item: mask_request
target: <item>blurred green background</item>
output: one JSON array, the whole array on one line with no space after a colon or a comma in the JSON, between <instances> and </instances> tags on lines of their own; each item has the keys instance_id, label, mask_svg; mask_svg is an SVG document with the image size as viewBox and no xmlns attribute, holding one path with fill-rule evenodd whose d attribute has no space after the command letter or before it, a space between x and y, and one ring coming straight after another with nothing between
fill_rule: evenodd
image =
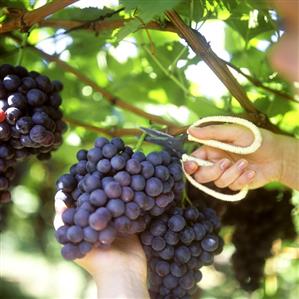
<instances>
[{"instance_id":1,"label":"blurred green background","mask_svg":"<svg viewBox=\"0 0 299 299\"><path fill-rule=\"evenodd\" d=\"M177 34L167 31L164 10L175 8L187 24L203 34L216 54L223 59L235 65L241 71L271 89L282 92L294 99L293 85L285 81L271 67L267 59L267 53L284 32L279 15L262 1L246 0L182 0L168 1L138 0L110 0L96 1L82 0L48 17L46 22L30 27L27 43L72 66L82 74L124 101L154 115L158 115L180 127L187 126L202 116L225 114L239 114L245 112L237 100L231 96L223 84L204 63ZM17 64L18 57L22 56L22 65L31 70L35 70L63 82L63 113L70 126L64 136L64 143L48 162L41 162L32 158L18 166L15 186L12 190L13 203L1 206L0 298L43 298L47 299L96 298L95 287L89 276L73 263L64 261L60 255L60 246L55 240L52 224L54 209L55 180L75 162L75 154L79 148L90 148L94 139L101 134L97 128L103 128L110 132L115 129L134 128L151 125L151 121L110 103L90 86L55 63L47 61L42 55L26 45L20 54L21 45L15 40L24 40L28 34L16 30L7 34L0 35L0 63ZM268 260L265 267L265 278L260 289L251 294L241 290L234 277L229 259L235 249L231 243L232 227L224 227L221 233L226 243L223 253L217 257L215 267L206 267L200 285L203 291L200 298L208 299L243 298L259 299L278 298L296 299L299 295L299 252L298 239L294 241L277 240L273 245L273 257ZM299 137L299 105L285 96L257 86L236 71L232 71L253 104L282 130L295 137ZM32 10L44 5L47 1L10 1L0 1L0 25L14 18L24 10ZM292 215L299 233L298 209L299 205L299 192L294 192L292 200L296 207ZM160 30L139 29L150 20L157 21ZM134 146L139 138L130 134L122 136L128 144ZM88 28L77 28L70 31L71 21L88 24ZM113 25L124 18L134 19L120 29ZM144 151L151 151L152 146L144 144ZM94 20L103 27L92 26ZM117 13L112 13L122 7L127 8ZM283 188L277 184L273 188Z\"/></svg>"}]
</instances>

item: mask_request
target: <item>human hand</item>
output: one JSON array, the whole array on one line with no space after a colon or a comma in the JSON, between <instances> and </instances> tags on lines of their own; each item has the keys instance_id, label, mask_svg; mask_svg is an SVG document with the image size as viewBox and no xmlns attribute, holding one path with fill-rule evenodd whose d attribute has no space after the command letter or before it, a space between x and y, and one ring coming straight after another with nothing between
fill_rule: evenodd
<instances>
[{"instance_id":1,"label":"human hand","mask_svg":"<svg viewBox=\"0 0 299 299\"><path fill-rule=\"evenodd\" d=\"M263 140L261 146L256 152L246 155L241 155L228 152L205 145L196 150L192 155L201 159L208 160L215 163L213 166L206 167L199 167L195 162L185 162L184 166L187 173L193 175L196 180L200 183L214 182L217 187L222 188L228 187L232 190L239 190L247 185L251 189L257 188L262 186L269 182L277 180L281 180L283 164L282 161L284 141L282 140L284 137L260 128ZM221 125L212 125L204 127L190 128L188 132L195 137L201 139L212 139L238 146L248 146L254 141L254 135L250 130L242 126L232 124L223 124Z\"/></svg>"},{"instance_id":2,"label":"human hand","mask_svg":"<svg viewBox=\"0 0 299 299\"><path fill-rule=\"evenodd\" d=\"M147 287L147 267L145 254L139 241L137 235L129 235L131 236L117 238L109 248L100 247L98 248L93 248L85 257L74 261L76 263L91 274L97 285L98 291L98 298L149 298ZM56 200L55 203L55 207L56 213L54 221L54 226L56 230L63 224L61 216L66 207L62 201Z\"/></svg>"}]
</instances>

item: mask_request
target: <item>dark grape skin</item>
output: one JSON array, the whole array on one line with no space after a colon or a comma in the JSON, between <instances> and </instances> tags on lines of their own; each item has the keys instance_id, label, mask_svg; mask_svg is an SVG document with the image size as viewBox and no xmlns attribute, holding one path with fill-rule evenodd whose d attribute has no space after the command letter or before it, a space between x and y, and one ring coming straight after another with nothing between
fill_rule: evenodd
<instances>
[{"instance_id":1,"label":"dark grape skin","mask_svg":"<svg viewBox=\"0 0 299 299\"><path fill-rule=\"evenodd\" d=\"M13 107L8 108L5 112L6 116L6 121L11 125L15 125L18 119L21 117L22 113L20 109Z\"/></svg>"},{"instance_id":2,"label":"dark grape skin","mask_svg":"<svg viewBox=\"0 0 299 299\"><path fill-rule=\"evenodd\" d=\"M170 230L168 231L167 231L164 237L166 242L168 243L166 244L172 245L176 245L179 241L179 234Z\"/></svg>"},{"instance_id":3,"label":"dark grape skin","mask_svg":"<svg viewBox=\"0 0 299 299\"><path fill-rule=\"evenodd\" d=\"M150 211L155 205L155 200L151 197L147 196L144 192L135 192L134 199L134 200L139 206L141 208L145 211Z\"/></svg>"},{"instance_id":4,"label":"dark grape skin","mask_svg":"<svg viewBox=\"0 0 299 299\"><path fill-rule=\"evenodd\" d=\"M114 225L117 231L121 233L127 233L129 232L132 225L132 223L130 219L126 216L124 215L119 217L114 220Z\"/></svg>"},{"instance_id":5,"label":"dark grape skin","mask_svg":"<svg viewBox=\"0 0 299 299\"><path fill-rule=\"evenodd\" d=\"M115 198L119 198L121 196L122 190L121 186L118 182L114 181L110 181L105 187L104 185L104 190L107 196L112 199Z\"/></svg>"},{"instance_id":6,"label":"dark grape skin","mask_svg":"<svg viewBox=\"0 0 299 299\"><path fill-rule=\"evenodd\" d=\"M180 215L174 215L169 219L168 224L169 229L173 231L174 232L178 232L182 230L186 224L186 222L184 218Z\"/></svg>"},{"instance_id":7,"label":"dark grape skin","mask_svg":"<svg viewBox=\"0 0 299 299\"><path fill-rule=\"evenodd\" d=\"M84 241L82 242L78 245L78 247L80 254L84 256L85 255L90 251L91 251L92 247L93 247L91 243Z\"/></svg>"},{"instance_id":8,"label":"dark grape skin","mask_svg":"<svg viewBox=\"0 0 299 299\"><path fill-rule=\"evenodd\" d=\"M159 165L155 167L155 177L156 177L162 180L163 181L167 181L170 175L169 171L167 167L163 165Z\"/></svg>"},{"instance_id":9,"label":"dark grape skin","mask_svg":"<svg viewBox=\"0 0 299 299\"><path fill-rule=\"evenodd\" d=\"M22 134L28 134L33 125L32 118L28 116L24 116L19 118L16 123L16 127L17 131L21 133Z\"/></svg>"},{"instance_id":10,"label":"dark grape skin","mask_svg":"<svg viewBox=\"0 0 299 299\"><path fill-rule=\"evenodd\" d=\"M69 241L73 242L74 243L78 243L83 240L83 232L81 227L75 225L70 227L67 230L66 235Z\"/></svg>"},{"instance_id":11,"label":"dark grape skin","mask_svg":"<svg viewBox=\"0 0 299 299\"><path fill-rule=\"evenodd\" d=\"M20 78L16 75L12 74L8 74L10 75L5 76L2 82L3 82L4 87L9 91L11 91L16 90L21 83L21 82Z\"/></svg>"},{"instance_id":12,"label":"dark grape skin","mask_svg":"<svg viewBox=\"0 0 299 299\"><path fill-rule=\"evenodd\" d=\"M175 250L175 256L178 261L183 264L188 262L190 260L191 256L191 252L190 250L187 246L183 245L179 247Z\"/></svg>"},{"instance_id":13,"label":"dark grape skin","mask_svg":"<svg viewBox=\"0 0 299 299\"><path fill-rule=\"evenodd\" d=\"M105 228L110 220L112 216L110 212L107 208L101 207L102 208L98 208L94 213L90 215L89 219L89 223L90 227L98 231L99 231Z\"/></svg>"},{"instance_id":14,"label":"dark grape skin","mask_svg":"<svg viewBox=\"0 0 299 299\"><path fill-rule=\"evenodd\" d=\"M143 161L140 163L142 168L141 173L145 179L147 179L153 176L155 172L155 169L151 162L147 161Z\"/></svg>"},{"instance_id":15,"label":"dark grape skin","mask_svg":"<svg viewBox=\"0 0 299 299\"><path fill-rule=\"evenodd\" d=\"M195 231L195 236L196 240L202 240L203 236L204 237L206 233L206 229L205 229L204 225L200 224L201 223L196 223L193 227L194 233Z\"/></svg>"},{"instance_id":16,"label":"dark grape skin","mask_svg":"<svg viewBox=\"0 0 299 299\"><path fill-rule=\"evenodd\" d=\"M102 187L100 179L95 175L89 175L85 177L83 181L83 187L86 193L87 192L92 192L92 191Z\"/></svg>"},{"instance_id":17,"label":"dark grape skin","mask_svg":"<svg viewBox=\"0 0 299 299\"><path fill-rule=\"evenodd\" d=\"M131 174L133 175L135 174L139 174L141 170L141 165L139 161L134 159L129 159L126 164L126 171Z\"/></svg>"},{"instance_id":18,"label":"dark grape skin","mask_svg":"<svg viewBox=\"0 0 299 299\"><path fill-rule=\"evenodd\" d=\"M61 190L69 193L73 191L76 186L76 181L72 175L66 174L62 176L61 176L57 182L56 185L58 190Z\"/></svg>"},{"instance_id":19,"label":"dark grape skin","mask_svg":"<svg viewBox=\"0 0 299 299\"><path fill-rule=\"evenodd\" d=\"M153 238L153 236L150 232L146 231L145 231L141 233L140 237L141 243L145 245L150 246Z\"/></svg>"},{"instance_id":20,"label":"dark grape skin","mask_svg":"<svg viewBox=\"0 0 299 299\"><path fill-rule=\"evenodd\" d=\"M167 227L162 221L158 220L155 220L157 221L154 221L151 225L149 229L151 234L154 236L160 236L165 235L163 234L167 231Z\"/></svg>"},{"instance_id":21,"label":"dark grape skin","mask_svg":"<svg viewBox=\"0 0 299 299\"><path fill-rule=\"evenodd\" d=\"M153 197L157 196L161 194L163 190L163 186L162 182L158 178L152 177L153 178L149 178L146 182L145 191L148 195Z\"/></svg>"},{"instance_id":22,"label":"dark grape skin","mask_svg":"<svg viewBox=\"0 0 299 299\"><path fill-rule=\"evenodd\" d=\"M166 246L163 250L159 252L159 256L165 260L171 260L174 256L174 248L172 246L166 245Z\"/></svg>"},{"instance_id":23,"label":"dark grape skin","mask_svg":"<svg viewBox=\"0 0 299 299\"><path fill-rule=\"evenodd\" d=\"M26 99L24 95L20 93L13 93L15 94L11 94L7 99L7 102L9 106L12 106L21 110L25 108L26 108Z\"/></svg>"},{"instance_id":24,"label":"dark grape skin","mask_svg":"<svg viewBox=\"0 0 299 299\"><path fill-rule=\"evenodd\" d=\"M111 169L111 164L109 160L107 159L104 159L100 160L97 164L97 170L105 174L106 173L108 173Z\"/></svg>"},{"instance_id":25,"label":"dark grape skin","mask_svg":"<svg viewBox=\"0 0 299 299\"><path fill-rule=\"evenodd\" d=\"M113 217L116 217L114 218L121 216L125 211L125 205L123 201L119 199L110 199L107 204L106 206L108 210L109 210Z\"/></svg>"},{"instance_id":26,"label":"dark grape skin","mask_svg":"<svg viewBox=\"0 0 299 299\"><path fill-rule=\"evenodd\" d=\"M129 187L126 186L122 187L121 200L123 200L125 202L129 202L133 200L134 196L134 191Z\"/></svg>"},{"instance_id":27,"label":"dark grape skin","mask_svg":"<svg viewBox=\"0 0 299 299\"><path fill-rule=\"evenodd\" d=\"M133 220L137 219L140 215L141 211L138 205L134 202L130 202L126 204L125 209L125 213L128 218L132 220Z\"/></svg>"},{"instance_id":28,"label":"dark grape skin","mask_svg":"<svg viewBox=\"0 0 299 299\"><path fill-rule=\"evenodd\" d=\"M162 164L162 157L159 152L151 152L151 153L147 155L146 159L154 165L156 166Z\"/></svg>"},{"instance_id":29,"label":"dark grape skin","mask_svg":"<svg viewBox=\"0 0 299 299\"><path fill-rule=\"evenodd\" d=\"M208 252L212 252L216 250L218 248L219 244L218 238L216 236L212 235L208 235L201 241L201 245L204 250Z\"/></svg>"},{"instance_id":30,"label":"dark grape skin","mask_svg":"<svg viewBox=\"0 0 299 299\"><path fill-rule=\"evenodd\" d=\"M155 272L161 277L163 277L170 273L170 267L169 263L168 263L164 261L158 261L155 266Z\"/></svg>"},{"instance_id":31,"label":"dark grape skin","mask_svg":"<svg viewBox=\"0 0 299 299\"><path fill-rule=\"evenodd\" d=\"M95 146L101 148L106 144L110 143L108 142L110 141L106 138L104 137L100 137L96 139L95 142Z\"/></svg>"},{"instance_id":32,"label":"dark grape skin","mask_svg":"<svg viewBox=\"0 0 299 299\"><path fill-rule=\"evenodd\" d=\"M180 233L180 239L182 242L183 243L187 245L191 244L192 242L195 238L195 234L193 229L191 228L193 227L187 227L183 229ZM217 249L217 246L216 247Z\"/></svg>"},{"instance_id":33,"label":"dark grape skin","mask_svg":"<svg viewBox=\"0 0 299 299\"><path fill-rule=\"evenodd\" d=\"M115 155L117 156L112 157L111 162L111 166L116 170L121 170L125 167L126 163L126 162L125 158L120 155Z\"/></svg>"},{"instance_id":34,"label":"dark grape skin","mask_svg":"<svg viewBox=\"0 0 299 299\"><path fill-rule=\"evenodd\" d=\"M97 189L92 192L91 193L89 199L91 203L95 206L104 206L106 204L107 200L107 196L103 189Z\"/></svg>"},{"instance_id":35,"label":"dark grape skin","mask_svg":"<svg viewBox=\"0 0 299 299\"><path fill-rule=\"evenodd\" d=\"M130 174L125 171L120 171L116 173L113 178L122 186L129 186L131 182L131 178ZM112 166L113 168L113 165Z\"/></svg>"},{"instance_id":36,"label":"dark grape skin","mask_svg":"<svg viewBox=\"0 0 299 299\"><path fill-rule=\"evenodd\" d=\"M95 243L98 239L98 232L89 226L88 226L83 229L83 236L84 240L91 243Z\"/></svg>"},{"instance_id":37,"label":"dark grape skin","mask_svg":"<svg viewBox=\"0 0 299 299\"><path fill-rule=\"evenodd\" d=\"M137 151L133 153L132 158L133 159L134 159L140 162L144 161L146 158L146 157L143 152Z\"/></svg>"},{"instance_id":38,"label":"dark grape skin","mask_svg":"<svg viewBox=\"0 0 299 299\"><path fill-rule=\"evenodd\" d=\"M178 278L177 278L174 276L170 274L166 275L163 279L163 285L168 289L174 289L178 284Z\"/></svg>"},{"instance_id":39,"label":"dark grape skin","mask_svg":"<svg viewBox=\"0 0 299 299\"><path fill-rule=\"evenodd\" d=\"M66 209L62 214L62 219L65 224L72 225L73 223L73 221L76 210L75 208L68 208L70 209Z\"/></svg>"},{"instance_id":40,"label":"dark grape skin","mask_svg":"<svg viewBox=\"0 0 299 299\"><path fill-rule=\"evenodd\" d=\"M184 276L180 278L179 283L182 288L186 290L189 290L194 286L195 282L193 276L194 275L190 272L189 272L184 275Z\"/></svg>"},{"instance_id":41,"label":"dark grape skin","mask_svg":"<svg viewBox=\"0 0 299 299\"><path fill-rule=\"evenodd\" d=\"M98 148L95 147L95 148L90 149L87 153L87 160L92 162L97 163L103 156L102 150Z\"/></svg>"},{"instance_id":42,"label":"dark grape skin","mask_svg":"<svg viewBox=\"0 0 299 299\"><path fill-rule=\"evenodd\" d=\"M113 157L117 152L117 147L114 145L110 143L106 144L105 144L102 149L102 153L104 157L109 159Z\"/></svg>"},{"instance_id":43,"label":"dark grape skin","mask_svg":"<svg viewBox=\"0 0 299 299\"><path fill-rule=\"evenodd\" d=\"M171 263L170 267L170 271L173 276L178 277L178 278L183 276L187 271L188 269L186 265L187 264L182 264L178 265L178 264L174 262L172 263Z\"/></svg>"},{"instance_id":44,"label":"dark grape skin","mask_svg":"<svg viewBox=\"0 0 299 299\"><path fill-rule=\"evenodd\" d=\"M80 209L76 211L73 217L74 224L81 227L84 227L88 225L89 217L90 213L86 210L84 209Z\"/></svg>"},{"instance_id":45,"label":"dark grape skin","mask_svg":"<svg viewBox=\"0 0 299 299\"><path fill-rule=\"evenodd\" d=\"M98 239L101 243L102 244L107 245L111 245L115 239L117 234L117 233L114 227L110 226L109 226L104 229L105 230L100 231Z\"/></svg>"},{"instance_id":46,"label":"dark grape skin","mask_svg":"<svg viewBox=\"0 0 299 299\"><path fill-rule=\"evenodd\" d=\"M28 99L28 103L32 106L42 106L45 102L47 99L47 95L42 91L38 89L30 89L26 95L27 99Z\"/></svg>"},{"instance_id":47,"label":"dark grape skin","mask_svg":"<svg viewBox=\"0 0 299 299\"><path fill-rule=\"evenodd\" d=\"M122 139L118 137L113 137L111 140L111 144L115 146L116 146L116 147L118 151L123 150L125 149L125 145Z\"/></svg>"},{"instance_id":48,"label":"dark grape skin","mask_svg":"<svg viewBox=\"0 0 299 299\"><path fill-rule=\"evenodd\" d=\"M0 140L5 140L9 139L9 138L11 135L11 133L9 125L7 123L3 122L4 123L0 123Z\"/></svg>"},{"instance_id":49,"label":"dark grape skin","mask_svg":"<svg viewBox=\"0 0 299 299\"><path fill-rule=\"evenodd\" d=\"M151 243L152 248L156 251L160 251L164 249L166 245L166 244L165 240L161 237L153 237L152 244Z\"/></svg>"},{"instance_id":50,"label":"dark grape skin","mask_svg":"<svg viewBox=\"0 0 299 299\"><path fill-rule=\"evenodd\" d=\"M62 256L67 260L73 260L79 257L80 255L80 253L78 247L70 243L67 243L62 247L61 252Z\"/></svg>"},{"instance_id":51,"label":"dark grape skin","mask_svg":"<svg viewBox=\"0 0 299 299\"><path fill-rule=\"evenodd\" d=\"M132 189L136 191L140 191L144 190L146 183L146 182L143 176L141 175L133 175L131 178L131 183L130 185Z\"/></svg>"},{"instance_id":52,"label":"dark grape skin","mask_svg":"<svg viewBox=\"0 0 299 299\"><path fill-rule=\"evenodd\" d=\"M56 230L55 235L56 238L58 242L62 244L66 244L68 241L67 236L66 238L66 234L68 227L64 225L62 226L61 226Z\"/></svg>"},{"instance_id":53,"label":"dark grape skin","mask_svg":"<svg viewBox=\"0 0 299 299\"><path fill-rule=\"evenodd\" d=\"M87 151L85 150L79 150L76 155L78 161L83 160L87 160Z\"/></svg>"}]
</instances>

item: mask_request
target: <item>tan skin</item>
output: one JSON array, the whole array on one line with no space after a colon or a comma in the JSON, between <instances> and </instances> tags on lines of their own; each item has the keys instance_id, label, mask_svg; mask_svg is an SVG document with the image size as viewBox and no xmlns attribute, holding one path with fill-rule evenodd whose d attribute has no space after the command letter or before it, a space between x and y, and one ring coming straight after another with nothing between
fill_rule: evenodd
<instances>
[{"instance_id":1,"label":"tan skin","mask_svg":"<svg viewBox=\"0 0 299 299\"><path fill-rule=\"evenodd\" d=\"M193 175L201 183L213 182L220 187L228 187L237 191L247 184L251 188L256 188L264 185L272 181L279 181L292 188L299 190L299 170L298 166L299 156L299 141L288 137L277 135L262 129L263 142L261 148L253 154L247 155L245 157L204 146L200 148L192 154L201 158L210 160L216 163L213 167L198 168L193 162L185 164L186 171ZM120 238L114 242L110 249L94 249L83 258L74 261L92 275L97 285L99 299L118 298L149 298L146 282L147 269L145 256L139 241L135 235L129 238ZM299 81L298 53L299 35L299 27L298 23L299 17L298 0L275 0L273 2L285 20L287 32L270 54L270 58L273 65L281 74L291 81ZM247 129L234 125L218 125L193 130L189 132L196 137L204 139L215 139L241 146L246 146L251 143L253 136ZM56 229L61 225L61 214L65 207L63 203L56 202L56 215L54 224Z\"/></svg>"}]
</instances>

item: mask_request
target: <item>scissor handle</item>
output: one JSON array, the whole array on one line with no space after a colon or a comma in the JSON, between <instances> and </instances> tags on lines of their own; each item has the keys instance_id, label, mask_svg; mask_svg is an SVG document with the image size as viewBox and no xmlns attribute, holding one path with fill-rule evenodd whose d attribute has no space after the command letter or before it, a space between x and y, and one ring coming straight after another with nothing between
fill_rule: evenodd
<instances>
[{"instance_id":1,"label":"scissor handle","mask_svg":"<svg viewBox=\"0 0 299 299\"><path fill-rule=\"evenodd\" d=\"M214 122L218 122L233 123L245 126L252 132L254 136L254 140L251 145L245 147L237 146L225 143L215 140L205 140L196 138L188 134L188 140L193 141L217 148L234 153L246 155L255 152L261 145L262 141L262 137L259 128L249 121L241 118L229 116L212 116L203 118L196 122L191 127L196 127L204 123ZM244 198L247 194L248 190L247 186L242 189L237 193L231 195L218 192L203 185L199 183L190 175L185 171L184 167L182 167L184 173L186 177L192 185L206 193L218 199L225 201L238 201ZM211 166L214 164L212 162L204 160L191 156L184 154L181 159L182 163L186 161L192 161L196 163L200 166Z\"/></svg>"}]
</instances>

